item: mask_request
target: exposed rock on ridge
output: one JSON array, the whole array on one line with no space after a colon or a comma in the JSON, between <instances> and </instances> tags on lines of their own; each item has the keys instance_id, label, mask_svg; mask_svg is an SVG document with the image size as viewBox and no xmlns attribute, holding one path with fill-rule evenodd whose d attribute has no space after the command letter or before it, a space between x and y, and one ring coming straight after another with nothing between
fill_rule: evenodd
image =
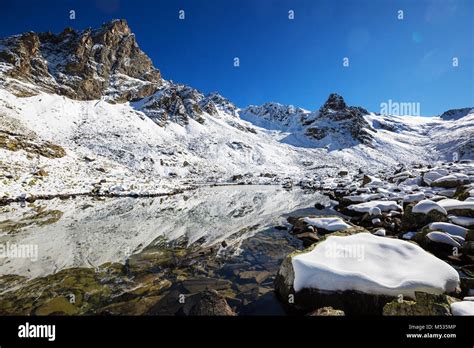
<instances>
[{"instance_id":1,"label":"exposed rock on ridge","mask_svg":"<svg viewBox=\"0 0 474 348\"><path fill-rule=\"evenodd\" d=\"M342 97L338 94L332 93L319 111L318 126L308 128L306 132L307 135L317 140L320 140L330 135L342 137L346 134L350 134L354 140L370 146L373 136L366 130L374 131L367 121L362 117L370 113L362 107L348 107Z\"/></svg>"},{"instance_id":2,"label":"exposed rock on ridge","mask_svg":"<svg viewBox=\"0 0 474 348\"><path fill-rule=\"evenodd\" d=\"M0 84L17 93L22 90L22 82L34 84L42 90L59 94L75 99L84 100L98 99L104 96L110 100L118 102L142 98L155 92L163 82L159 70L155 69L150 59L139 48L134 35L128 26L126 20L114 20L95 30L89 29L79 32L67 27L62 33L55 35L50 32L37 34L30 32L0 40L0 70L5 76L0 76ZM20 81L7 81L6 76Z\"/></svg>"}]
</instances>

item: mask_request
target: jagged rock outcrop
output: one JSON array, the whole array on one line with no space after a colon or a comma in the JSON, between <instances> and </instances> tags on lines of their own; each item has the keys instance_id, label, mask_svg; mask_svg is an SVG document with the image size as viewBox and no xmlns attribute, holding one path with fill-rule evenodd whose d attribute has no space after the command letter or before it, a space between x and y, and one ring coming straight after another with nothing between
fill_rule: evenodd
<instances>
[{"instance_id":1,"label":"jagged rock outcrop","mask_svg":"<svg viewBox=\"0 0 474 348\"><path fill-rule=\"evenodd\" d=\"M351 107L347 106L342 96L332 93L319 111L319 116L316 120L314 127L308 127L305 134L317 140L321 140L327 136L331 136L343 139L350 142L351 140L368 145L370 145L373 137L368 130L375 131L364 118L368 111L360 107ZM348 133L352 139L347 139Z\"/></svg>"},{"instance_id":2,"label":"jagged rock outcrop","mask_svg":"<svg viewBox=\"0 0 474 348\"><path fill-rule=\"evenodd\" d=\"M456 120L461 118L470 114L474 114L474 107L467 107L469 108L453 109L449 110L443 113L440 117L445 120Z\"/></svg>"},{"instance_id":3,"label":"jagged rock outcrop","mask_svg":"<svg viewBox=\"0 0 474 348\"><path fill-rule=\"evenodd\" d=\"M219 110L226 113L234 116L238 116L238 108L231 102L217 92L213 92L207 95L206 95L205 99L201 101L201 107L207 112L214 116L215 112L212 108L209 113L208 109L209 107L211 108L215 107L215 110Z\"/></svg>"},{"instance_id":4,"label":"jagged rock outcrop","mask_svg":"<svg viewBox=\"0 0 474 348\"><path fill-rule=\"evenodd\" d=\"M128 26L126 20L115 20L105 24L99 29L88 29L78 32L71 28L67 28L61 33L57 35L50 32L37 34L30 32L0 40L0 85L19 95L25 88L21 82L25 82L35 85L30 89L29 94L35 93L35 86L40 90L67 96L74 99L83 100L99 99L104 96L109 100L118 102L139 99L154 93L163 82L159 70L155 69L150 59L139 48L134 35Z\"/></svg>"},{"instance_id":5,"label":"jagged rock outcrop","mask_svg":"<svg viewBox=\"0 0 474 348\"><path fill-rule=\"evenodd\" d=\"M237 107L219 94L213 93L206 96L194 88L181 84L176 84L165 82L163 86L154 94L141 100L134 104L136 108L142 111L159 125L163 126L169 121L174 122L183 126L188 124L190 119L192 119L202 124L204 121L203 115L206 113L212 116L218 116L220 110L221 111L232 114L237 113Z\"/></svg>"},{"instance_id":6,"label":"jagged rock outcrop","mask_svg":"<svg viewBox=\"0 0 474 348\"><path fill-rule=\"evenodd\" d=\"M188 124L190 118L202 123L205 121L202 117L204 112L199 103L203 99L203 95L196 90L185 85L177 84L170 84L153 95L146 98L137 103L137 108L142 110L145 114L162 127L169 121L184 125Z\"/></svg>"}]
</instances>

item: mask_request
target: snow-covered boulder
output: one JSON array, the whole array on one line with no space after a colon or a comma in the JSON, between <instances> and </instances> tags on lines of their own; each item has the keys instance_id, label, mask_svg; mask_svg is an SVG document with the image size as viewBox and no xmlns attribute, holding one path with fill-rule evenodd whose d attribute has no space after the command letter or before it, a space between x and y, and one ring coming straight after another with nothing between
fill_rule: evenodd
<instances>
[{"instance_id":1,"label":"snow-covered boulder","mask_svg":"<svg viewBox=\"0 0 474 348\"><path fill-rule=\"evenodd\" d=\"M442 259L448 260L453 256L457 257L458 256L465 258L464 252L463 250L466 239L462 236L454 234L451 234L442 230L433 230L434 226L439 226L446 230L450 230L457 232L454 228L450 228L449 224L443 225L445 223L434 223L428 225L415 235L412 240L419 244L424 249Z\"/></svg>"},{"instance_id":2,"label":"snow-covered boulder","mask_svg":"<svg viewBox=\"0 0 474 348\"><path fill-rule=\"evenodd\" d=\"M456 302L451 304L451 310L453 315L458 316L474 316L474 302L472 301L459 301L461 302Z\"/></svg>"},{"instance_id":3,"label":"snow-covered boulder","mask_svg":"<svg viewBox=\"0 0 474 348\"><path fill-rule=\"evenodd\" d=\"M465 238L468 231L468 229L464 227L458 226L454 224L450 223L442 222L435 222L428 225L428 229L432 231L442 231L450 234L451 235L459 236Z\"/></svg>"},{"instance_id":4,"label":"snow-covered boulder","mask_svg":"<svg viewBox=\"0 0 474 348\"><path fill-rule=\"evenodd\" d=\"M430 200L424 200L419 202L413 207L412 212L413 213L425 214L425 215L430 213L431 211L435 210L443 214L443 215L447 215L447 211L437 203Z\"/></svg>"},{"instance_id":5,"label":"snow-covered boulder","mask_svg":"<svg viewBox=\"0 0 474 348\"><path fill-rule=\"evenodd\" d=\"M453 198L455 196L456 190L456 189L452 188L454 189L445 189L437 192L438 195L443 197L446 198Z\"/></svg>"},{"instance_id":6,"label":"snow-covered boulder","mask_svg":"<svg viewBox=\"0 0 474 348\"><path fill-rule=\"evenodd\" d=\"M405 208L404 213L402 217L402 229L406 231L416 231L423 227L427 224L433 222L442 222L447 221L447 211L436 202L429 200L424 200L417 203L411 203Z\"/></svg>"},{"instance_id":7,"label":"snow-covered boulder","mask_svg":"<svg viewBox=\"0 0 474 348\"><path fill-rule=\"evenodd\" d=\"M426 238L435 243L440 243L448 245L448 246L460 248L461 246L461 241L455 238L447 233L438 231L434 231L427 234L426 233Z\"/></svg>"},{"instance_id":8,"label":"snow-covered boulder","mask_svg":"<svg viewBox=\"0 0 474 348\"><path fill-rule=\"evenodd\" d=\"M309 307L316 306L332 306L343 310L347 313L381 313L383 305L399 295L410 298L414 298L416 290L432 294L450 293L456 291L460 283L458 272L449 265L413 243L391 238L382 238L366 232L347 236L330 236L305 251L291 254L284 260L277 277L276 290L283 297L294 294L297 306Z\"/></svg>"},{"instance_id":9,"label":"snow-covered boulder","mask_svg":"<svg viewBox=\"0 0 474 348\"><path fill-rule=\"evenodd\" d=\"M328 232L332 232L349 229L352 226L343 221L345 220L338 217L306 217L302 220L309 225Z\"/></svg>"},{"instance_id":10,"label":"snow-covered boulder","mask_svg":"<svg viewBox=\"0 0 474 348\"><path fill-rule=\"evenodd\" d=\"M438 204L451 214L469 217L474 217L474 201L462 201L454 199L445 199L440 201L439 200Z\"/></svg>"},{"instance_id":11,"label":"snow-covered boulder","mask_svg":"<svg viewBox=\"0 0 474 348\"><path fill-rule=\"evenodd\" d=\"M307 247L319 241L321 236L333 233L341 232L349 234L363 232L367 232L364 228L357 226L348 223L338 216L309 216L305 217L289 217L288 221L292 226L291 233L298 238L303 241L303 245Z\"/></svg>"},{"instance_id":12,"label":"snow-covered boulder","mask_svg":"<svg viewBox=\"0 0 474 348\"><path fill-rule=\"evenodd\" d=\"M369 215L374 217L378 217L382 215L382 211L381 211L380 207L376 206L373 206L373 207L369 209Z\"/></svg>"},{"instance_id":13,"label":"snow-covered boulder","mask_svg":"<svg viewBox=\"0 0 474 348\"><path fill-rule=\"evenodd\" d=\"M360 203L383 198L383 195L379 193L362 193L358 195L352 195L344 196L342 200L348 202L348 204L355 203Z\"/></svg>"},{"instance_id":14,"label":"snow-covered boulder","mask_svg":"<svg viewBox=\"0 0 474 348\"><path fill-rule=\"evenodd\" d=\"M388 212L393 210L398 211L402 211L402 206L398 205L396 201L388 201L376 200L362 203L349 205L346 210L349 211L357 214L357 213L361 214L368 213L372 209L376 207L382 212Z\"/></svg>"},{"instance_id":15,"label":"snow-covered boulder","mask_svg":"<svg viewBox=\"0 0 474 348\"><path fill-rule=\"evenodd\" d=\"M373 233L373 234L377 236L381 236L385 237L386 235L386 230L384 229L378 229L378 230Z\"/></svg>"},{"instance_id":16,"label":"snow-covered boulder","mask_svg":"<svg viewBox=\"0 0 474 348\"><path fill-rule=\"evenodd\" d=\"M465 174L459 173L452 173L454 174L447 175L439 178L431 182L431 186L436 187L454 188L457 187L461 185L468 184L470 183L469 177Z\"/></svg>"},{"instance_id":17,"label":"snow-covered boulder","mask_svg":"<svg viewBox=\"0 0 474 348\"><path fill-rule=\"evenodd\" d=\"M364 187L382 187L384 186L384 182L380 179L376 177L367 175L364 175L362 185Z\"/></svg>"},{"instance_id":18,"label":"snow-covered boulder","mask_svg":"<svg viewBox=\"0 0 474 348\"><path fill-rule=\"evenodd\" d=\"M411 231L404 233L402 236L403 239L408 240L412 240L414 236L415 237L417 233L412 231Z\"/></svg>"},{"instance_id":19,"label":"snow-covered boulder","mask_svg":"<svg viewBox=\"0 0 474 348\"><path fill-rule=\"evenodd\" d=\"M449 171L446 169L442 168L438 168L424 173L422 178L424 183L428 185L429 185L434 181L440 178L449 174Z\"/></svg>"},{"instance_id":20,"label":"snow-covered boulder","mask_svg":"<svg viewBox=\"0 0 474 348\"><path fill-rule=\"evenodd\" d=\"M417 193L405 195L403 199L403 203L410 203L417 202L421 201L425 199L425 195L423 192L419 192Z\"/></svg>"},{"instance_id":21,"label":"snow-covered boulder","mask_svg":"<svg viewBox=\"0 0 474 348\"><path fill-rule=\"evenodd\" d=\"M448 217L451 222L457 225L469 228L474 228L474 218L466 217L462 216L450 215Z\"/></svg>"}]
</instances>

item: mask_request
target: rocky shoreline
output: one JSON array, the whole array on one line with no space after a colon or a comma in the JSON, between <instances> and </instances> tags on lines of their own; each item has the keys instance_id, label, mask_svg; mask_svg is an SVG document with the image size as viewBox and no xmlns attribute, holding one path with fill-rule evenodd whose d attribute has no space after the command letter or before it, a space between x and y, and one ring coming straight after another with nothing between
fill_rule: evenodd
<instances>
[{"instance_id":1,"label":"rocky shoreline","mask_svg":"<svg viewBox=\"0 0 474 348\"><path fill-rule=\"evenodd\" d=\"M331 209L335 215L319 215L292 217L287 220L292 226L290 233L303 241L307 249L289 254L281 266L275 281L275 289L284 305L291 311L309 314L327 307L351 315L433 315L472 314L474 289L474 251L474 163L468 160L461 163L443 163L436 166L420 166L410 169L401 167L393 173L377 177L359 173L350 177L345 171L319 188L331 199L331 207L315 206L321 210ZM357 238L360 253L359 258L365 258L363 263L348 252L355 245L346 243ZM295 289L298 276L314 279L300 289ZM329 246L340 248L339 254L328 254ZM403 270L399 265L413 256ZM400 279L400 283L389 284L392 278ZM448 275L444 277L441 268L445 268ZM381 248L373 255L374 246ZM306 268L301 268L302 259ZM417 274L417 268L424 270Z\"/></svg>"},{"instance_id":2,"label":"rocky shoreline","mask_svg":"<svg viewBox=\"0 0 474 348\"><path fill-rule=\"evenodd\" d=\"M142 198L163 197L177 195L189 191L196 189L196 187L188 187L184 189L177 189L167 192L160 192L152 193L154 192L144 193L127 192L123 193L113 193L87 192L68 193L60 194L50 194L26 195L14 198L0 198L0 206L4 206L13 203L21 203L23 202L32 203L36 201L47 200L59 199L61 200L74 199L77 197L90 197L98 199L103 198L122 198L126 197L135 198Z\"/></svg>"},{"instance_id":3,"label":"rocky shoreline","mask_svg":"<svg viewBox=\"0 0 474 348\"><path fill-rule=\"evenodd\" d=\"M307 192L322 192L327 198L319 201L311 213L296 213L288 215L287 224L278 225L253 235L252 230L258 230L258 225L241 230L231 238L250 235L237 244L228 237L219 244L205 246L181 240L172 243L156 242L137 254L130 255L125 264L113 263L103 264L96 269L69 268L43 278L31 279L11 275L2 277L3 288L2 313L9 315L22 313L32 315L64 314L139 315L232 315L287 314L320 316L395 315L453 315L470 314L474 286L473 221L473 162L465 161L461 163L444 163L431 167L401 168L392 174L372 176L344 171L312 188L296 183L294 187L303 186ZM72 305L66 301L71 293L84 299ZM77 279L76 285L70 284L64 289L65 279ZM181 295L185 297L183 304L176 301ZM47 283L50 290L41 295ZM288 193L297 188L287 187Z\"/></svg>"}]
</instances>

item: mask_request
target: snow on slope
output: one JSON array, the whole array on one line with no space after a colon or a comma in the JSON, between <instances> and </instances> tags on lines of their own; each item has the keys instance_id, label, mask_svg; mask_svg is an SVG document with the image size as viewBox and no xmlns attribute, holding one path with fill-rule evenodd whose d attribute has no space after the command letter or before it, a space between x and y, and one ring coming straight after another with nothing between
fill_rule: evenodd
<instances>
[{"instance_id":1,"label":"snow on slope","mask_svg":"<svg viewBox=\"0 0 474 348\"><path fill-rule=\"evenodd\" d=\"M0 89L0 116L14 120L15 132L19 131L19 124L34 132L39 139L47 140L65 148L67 156L57 159L47 159L40 156L30 160L26 151L10 151L0 147L0 157L5 166L14 178L0 184L0 191L14 197L26 193L90 192L104 177L107 182L100 184L103 189L135 192L142 193L180 186L186 182L217 182L228 181L232 175L250 173L264 183L273 179L258 176L270 173L280 177L304 178L309 170L301 163L327 163L327 154L325 150L297 148L277 141L279 136L261 129L255 133L243 131L228 123L237 123L244 127L250 127L248 123L219 111L218 118L204 113L204 125L191 119L185 127L172 122L161 128L142 112L136 110L128 104L110 104L104 101L76 101L60 96L42 93L36 96L20 98ZM37 179L33 173L42 167L48 174L29 186L32 179Z\"/></svg>"},{"instance_id":2,"label":"snow on slope","mask_svg":"<svg viewBox=\"0 0 474 348\"><path fill-rule=\"evenodd\" d=\"M77 32L69 27L59 34L29 32L0 40L0 185L0 199L42 194L98 192L107 193L164 193L187 184L239 181L250 183L281 183L304 180L318 181L327 175L333 175L342 168L355 172L376 173L401 164L430 163L438 160L472 158L474 154L473 138L474 116L471 109L451 110L436 118L381 116L370 113L362 107L349 107L342 97L333 92L319 111L309 111L293 106L270 103L240 109L217 93L205 95L191 87L164 80L147 55L139 49L134 35L125 20L114 20L96 29L88 29Z\"/></svg>"},{"instance_id":3,"label":"snow on slope","mask_svg":"<svg viewBox=\"0 0 474 348\"><path fill-rule=\"evenodd\" d=\"M336 172L342 167L355 171L360 168L369 173L402 163L431 162L445 158L451 153L442 148L442 143L461 133L470 141L473 127L473 114L455 121L445 121L439 118L377 116L373 114L365 115L365 121L374 128L367 130L373 139L371 144L355 143L350 146L334 144L334 149L320 146L330 135L320 141L305 136L305 126L297 127L303 117L312 120L312 128L318 125L318 117L301 110L296 113L298 119L288 122L280 119L280 128L272 127L264 128L265 124L245 116L249 121L242 120L234 111L228 113L217 106L213 115L203 111L198 122L190 117L183 125L167 121L162 127L141 111L142 103L111 104L103 100L75 101L63 96L43 93L31 97L19 98L4 90L0 90L0 116L2 120L0 131L9 124L9 132L34 133L37 139L59 145L66 150L66 157L52 159L30 154L23 150L13 152L0 147L0 159L7 175L14 178L0 181L0 196L16 197L25 195L90 192L98 187L101 192L120 192L148 193L167 192L187 184L229 182L234 175L241 175L253 183L278 183L290 179L295 182L305 179L317 179ZM38 169L44 169L48 175L37 178ZM294 125L285 129L286 123Z\"/></svg>"}]
</instances>

